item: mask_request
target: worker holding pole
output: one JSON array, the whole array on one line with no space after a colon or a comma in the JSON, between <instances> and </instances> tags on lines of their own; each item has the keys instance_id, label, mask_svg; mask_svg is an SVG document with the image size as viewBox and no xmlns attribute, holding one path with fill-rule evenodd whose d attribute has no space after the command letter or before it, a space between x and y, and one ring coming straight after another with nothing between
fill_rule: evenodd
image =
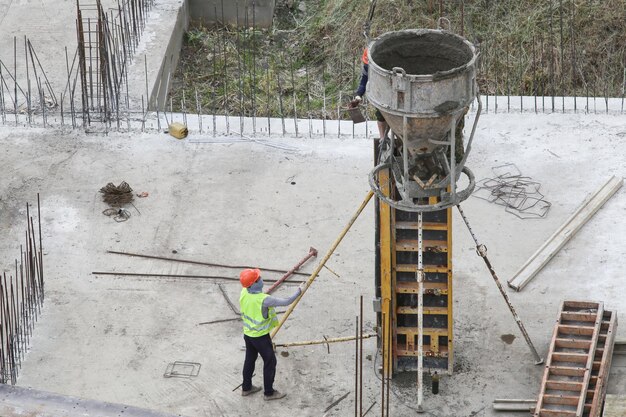
<instances>
[{"instance_id":1,"label":"worker holding pole","mask_svg":"<svg viewBox=\"0 0 626 417\"><path fill-rule=\"evenodd\" d=\"M252 378L255 368L255 362L260 354L264 363L263 372L265 400L273 400L283 398L286 394L273 389L277 361L272 342L270 331L278 325L278 321L275 310L276 306L287 306L293 303L302 293L302 287L298 288L295 294L288 298L279 298L270 296L263 292L263 282L260 269L244 269L240 274L240 280L242 287L240 298L240 308L243 325L243 329L246 352L243 370L242 396L247 396L259 391L260 387L252 385Z\"/></svg>"}]
</instances>

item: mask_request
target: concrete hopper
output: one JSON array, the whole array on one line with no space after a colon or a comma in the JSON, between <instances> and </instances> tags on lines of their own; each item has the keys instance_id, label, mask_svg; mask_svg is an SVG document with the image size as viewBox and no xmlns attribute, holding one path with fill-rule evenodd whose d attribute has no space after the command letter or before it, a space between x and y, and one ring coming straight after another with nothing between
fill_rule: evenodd
<instances>
[{"instance_id":1,"label":"concrete hopper","mask_svg":"<svg viewBox=\"0 0 626 417\"><path fill-rule=\"evenodd\" d=\"M456 130L472 102L477 97L476 76L477 55L474 46L462 37L443 30L418 29L389 32L374 40L369 46L369 79L367 89L369 101L382 113L390 128L390 135L382 141L381 162L370 175L370 183L378 196L396 208L411 211L429 211L442 209L459 203L470 195L474 187L473 174L463 166L470 147L471 137L462 153L463 142ZM382 193L376 179L378 171L389 168L396 184L397 198ZM456 192L456 183L463 171L469 178L469 186L461 192ZM439 203L433 206L427 202L433 196L439 197Z\"/></svg>"}]
</instances>

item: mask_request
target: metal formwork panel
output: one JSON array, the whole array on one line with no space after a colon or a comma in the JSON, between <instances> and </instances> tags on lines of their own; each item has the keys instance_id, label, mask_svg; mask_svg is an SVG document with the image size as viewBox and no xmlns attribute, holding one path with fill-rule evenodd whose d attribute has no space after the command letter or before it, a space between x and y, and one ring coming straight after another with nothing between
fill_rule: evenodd
<instances>
[{"instance_id":1,"label":"metal formwork panel","mask_svg":"<svg viewBox=\"0 0 626 417\"><path fill-rule=\"evenodd\" d=\"M417 213L396 210L381 202L377 211L377 218L380 229L377 243L380 249L380 260L377 264L380 272L380 285L376 292L381 298L381 310L378 314L378 322L380 326L383 315L390 318L384 325L392 324L393 340L391 350L385 345L384 351L393 355L394 370L417 370L418 345L417 274L418 243ZM425 278L424 286L423 333L424 369L452 372L453 359L452 245L451 208L439 211L424 213L423 236L423 253Z\"/></svg>"}]
</instances>

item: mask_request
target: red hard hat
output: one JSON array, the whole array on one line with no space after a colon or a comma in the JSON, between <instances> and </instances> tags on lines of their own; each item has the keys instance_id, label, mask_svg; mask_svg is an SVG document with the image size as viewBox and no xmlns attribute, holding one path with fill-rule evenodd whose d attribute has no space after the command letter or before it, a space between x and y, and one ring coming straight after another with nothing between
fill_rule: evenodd
<instances>
[{"instance_id":1,"label":"red hard hat","mask_svg":"<svg viewBox=\"0 0 626 417\"><path fill-rule=\"evenodd\" d=\"M367 65L368 63L368 48L365 48L363 52L362 59L362 63Z\"/></svg>"},{"instance_id":2,"label":"red hard hat","mask_svg":"<svg viewBox=\"0 0 626 417\"><path fill-rule=\"evenodd\" d=\"M240 279L241 285L245 288L247 288L254 284L259 278L262 272L258 269L244 269L240 274Z\"/></svg>"}]
</instances>

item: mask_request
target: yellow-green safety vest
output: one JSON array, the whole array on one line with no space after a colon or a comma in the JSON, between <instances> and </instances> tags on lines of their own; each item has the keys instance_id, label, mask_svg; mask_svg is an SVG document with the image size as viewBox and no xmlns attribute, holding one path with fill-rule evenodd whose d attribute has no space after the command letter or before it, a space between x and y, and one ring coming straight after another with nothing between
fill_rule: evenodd
<instances>
[{"instance_id":1,"label":"yellow-green safety vest","mask_svg":"<svg viewBox=\"0 0 626 417\"><path fill-rule=\"evenodd\" d=\"M240 307L244 334L250 337L260 337L269 333L273 328L277 326L278 322L274 307L268 307L268 318L263 318L262 309L263 300L269 295L264 293L257 293L253 294L249 293L247 288L243 288L240 295Z\"/></svg>"}]
</instances>

